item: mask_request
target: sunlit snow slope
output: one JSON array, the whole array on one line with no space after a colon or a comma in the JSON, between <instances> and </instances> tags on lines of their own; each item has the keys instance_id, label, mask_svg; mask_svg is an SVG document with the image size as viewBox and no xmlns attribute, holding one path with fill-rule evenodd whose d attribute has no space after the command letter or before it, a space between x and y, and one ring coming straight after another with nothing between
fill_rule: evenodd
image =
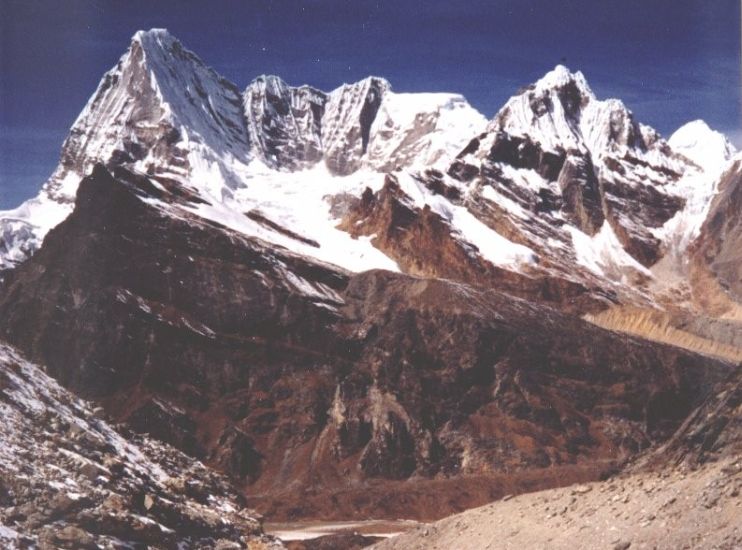
<instances>
[{"instance_id":1,"label":"sunlit snow slope","mask_svg":"<svg viewBox=\"0 0 742 550\"><path fill-rule=\"evenodd\" d=\"M373 175L383 167L406 167L424 157L425 162L450 158L487 123L462 97L450 94L418 94L394 94L385 80L373 78L326 93L308 87L292 88L276 77L258 77L242 95L235 86L206 66L164 29L136 33L128 50L115 67L104 76L98 88L74 124L63 146L61 162L38 196L12 211L0 212L0 269L14 266L38 248L46 232L70 214L78 182L96 162L127 165L136 170L162 179L165 185L179 185L210 203L199 212L279 244L286 244L285 233L244 219L244 212L262 205L266 215L276 215L275 224L303 223L291 230L331 239L308 249L299 241L289 240L289 246L355 270L373 267L393 268L395 264L365 242L353 242L335 230L328 196L359 188L359 178L376 179ZM302 195L289 188L316 187ZM348 181L334 175L350 175ZM375 118L380 105L382 117ZM279 203L278 212L270 206Z\"/></svg>"}]
</instances>

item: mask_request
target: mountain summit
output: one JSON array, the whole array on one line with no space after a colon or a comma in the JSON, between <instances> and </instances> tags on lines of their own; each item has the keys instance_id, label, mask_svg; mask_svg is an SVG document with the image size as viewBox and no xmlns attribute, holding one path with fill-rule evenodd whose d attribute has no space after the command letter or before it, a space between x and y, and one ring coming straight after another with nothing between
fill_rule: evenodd
<instances>
[{"instance_id":1,"label":"mountain summit","mask_svg":"<svg viewBox=\"0 0 742 550\"><path fill-rule=\"evenodd\" d=\"M213 71L164 29L135 33L129 48L114 68L105 74L96 91L75 123L63 147L61 164L45 187L51 199L73 200L77 181L97 162L131 164L135 169L147 174L186 175L194 179L209 180L209 175L220 165L248 163L250 156L247 130L242 113L240 93L236 87ZM225 174L222 179L227 187L236 187L239 183ZM212 188L217 197L221 190Z\"/></svg>"},{"instance_id":2,"label":"mountain summit","mask_svg":"<svg viewBox=\"0 0 742 550\"><path fill-rule=\"evenodd\" d=\"M572 73L565 66L559 65L537 82L509 100L500 111L490 126L490 130L502 130L514 135L529 135L546 149L560 148L569 150L588 151L595 157L625 147L632 150L645 151L656 139L656 134L647 127L642 128L635 120L632 114L619 99L598 100L581 72Z\"/></svg>"}]
</instances>

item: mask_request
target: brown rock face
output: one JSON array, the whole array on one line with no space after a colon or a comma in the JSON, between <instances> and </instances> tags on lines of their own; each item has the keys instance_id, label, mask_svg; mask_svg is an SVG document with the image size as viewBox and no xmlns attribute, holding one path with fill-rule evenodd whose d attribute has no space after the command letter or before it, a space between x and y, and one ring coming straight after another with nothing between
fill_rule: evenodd
<instances>
[{"instance_id":1,"label":"brown rock face","mask_svg":"<svg viewBox=\"0 0 742 550\"><path fill-rule=\"evenodd\" d=\"M356 490L351 513L399 514L405 510L388 506L388 487L405 480L410 501L401 505L411 510L416 502L435 501L430 508L412 512L427 516L490 499L494 494L466 490L466 478L484 486L499 474L530 476L530 489L560 482L550 478L553 468L576 468L588 477L670 435L713 386L729 372L728 365L673 348L613 333L549 308L463 282L424 279L378 271L352 275L314 263L197 218L175 218L139 199L154 190L143 182L97 169L80 187L75 213L49 234L40 252L8 276L0 292L0 334L49 367L49 372L72 389L100 401L114 415L167 440L244 481L246 491L278 515L337 515L332 497ZM387 209L394 223L379 232L381 240L405 228L399 247L422 247L425 231L435 231L437 222L431 213L411 211L395 199L391 179L380 197L366 196L367 209ZM446 241L441 227L436 273L433 256L421 263L418 273L446 277L459 261L474 261ZM164 200L186 200L158 190ZM445 485L446 499L431 499Z\"/></svg>"},{"instance_id":2,"label":"brown rock face","mask_svg":"<svg viewBox=\"0 0 742 550\"><path fill-rule=\"evenodd\" d=\"M413 206L399 186L394 176L389 174L382 189L374 194L368 188L340 226L354 236L374 235L373 244L395 260L404 272L421 277L452 279L476 286L497 288L503 291L551 305L567 311L587 311L600 309L615 297L610 291L589 287L565 277L551 276L535 270L528 274L501 268L493 265L477 253L476 247L455 237L449 224L427 206L420 208ZM517 230L508 224L508 219L494 218L486 221L496 226L499 232L514 240L518 238ZM441 183L429 172L425 183L433 189ZM438 192L456 199L456 189L440 187Z\"/></svg>"},{"instance_id":3,"label":"brown rock face","mask_svg":"<svg viewBox=\"0 0 742 550\"><path fill-rule=\"evenodd\" d=\"M707 399L691 413L672 437L665 443L642 458L635 469L644 468L660 470L664 467L674 467L680 464L684 464L696 467L707 462L725 459L734 459L742 455L742 367L738 366L726 379L718 383Z\"/></svg>"},{"instance_id":4,"label":"brown rock face","mask_svg":"<svg viewBox=\"0 0 742 550\"><path fill-rule=\"evenodd\" d=\"M719 187L719 192L713 200L709 213L700 231L700 235L691 250L691 282L693 289L694 300L703 308L714 314L724 314L741 321L740 304L742 296L742 161L738 161L723 175Z\"/></svg>"},{"instance_id":5,"label":"brown rock face","mask_svg":"<svg viewBox=\"0 0 742 550\"><path fill-rule=\"evenodd\" d=\"M559 186L562 192L563 202L563 210L578 228L588 235L594 235L602 226L604 219L601 196L600 186L591 161L589 157L583 157L573 156L568 158L562 167L558 177Z\"/></svg>"}]
</instances>

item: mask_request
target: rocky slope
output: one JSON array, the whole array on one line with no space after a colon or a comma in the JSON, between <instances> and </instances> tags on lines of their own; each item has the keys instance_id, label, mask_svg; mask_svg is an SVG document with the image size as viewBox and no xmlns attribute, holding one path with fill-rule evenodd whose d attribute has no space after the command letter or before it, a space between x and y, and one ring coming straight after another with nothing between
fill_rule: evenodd
<instances>
[{"instance_id":1,"label":"rocky slope","mask_svg":"<svg viewBox=\"0 0 742 550\"><path fill-rule=\"evenodd\" d=\"M704 402L691 412L680 427L669 440L641 457L631 468L635 471L652 470L657 471L682 465L694 468L700 467L711 462L726 460L738 460L742 453L742 374L742 367L738 366L726 379L720 381Z\"/></svg>"},{"instance_id":2,"label":"rocky slope","mask_svg":"<svg viewBox=\"0 0 742 550\"><path fill-rule=\"evenodd\" d=\"M0 427L0 540L4 548L121 548L128 547L191 548L282 548L281 544L261 534L261 525L255 515L244 509L244 502L224 478L173 448L144 436L123 436L102 419L102 410L94 409L62 388L39 367L28 362L12 348L0 342L0 406L3 421Z\"/></svg>"},{"instance_id":3,"label":"rocky slope","mask_svg":"<svg viewBox=\"0 0 742 550\"><path fill-rule=\"evenodd\" d=\"M633 548L673 549L677 548L732 549L742 546L742 529L740 525L742 478L742 414L742 368L738 367L712 391L708 399L693 411L669 441L645 453L623 473L606 481L504 498L490 505L468 511L380 543L374 549L466 549L531 547L628 549Z\"/></svg>"},{"instance_id":4,"label":"rocky slope","mask_svg":"<svg viewBox=\"0 0 742 550\"><path fill-rule=\"evenodd\" d=\"M465 550L529 548L625 550L639 548L655 548L659 550L690 549L734 550L742 545L742 531L739 524L742 483L742 464L737 460L727 460L699 470L672 470L662 473L641 473L600 482L510 497L442 520L372 546L376 550L447 550L453 548Z\"/></svg>"},{"instance_id":5,"label":"rocky slope","mask_svg":"<svg viewBox=\"0 0 742 550\"><path fill-rule=\"evenodd\" d=\"M742 322L742 264L739 251L742 244L742 219L740 215L740 207L742 203L742 158L736 156L734 162L724 174L720 181L718 194L714 197L708 214L700 230L700 235L693 247L691 262L691 282L693 299L710 313Z\"/></svg>"},{"instance_id":6,"label":"rocky slope","mask_svg":"<svg viewBox=\"0 0 742 550\"><path fill-rule=\"evenodd\" d=\"M534 488L595 477L654 442L664 441L729 368L726 364L667 347L617 335L551 309L481 287L378 271L353 275L175 209L200 198L162 189L155 180L120 169L111 174L100 165L80 186L74 213L47 236L44 246L28 261L11 272L0 292L0 334L49 368L50 374L75 391L100 401L111 414L204 460L241 480L256 504L278 516L340 513L333 502L342 503L342 514L413 514L424 517L488 500L507 487ZM386 498L391 489L412 492L396 508Z\"/></svg>"}]
</instances>

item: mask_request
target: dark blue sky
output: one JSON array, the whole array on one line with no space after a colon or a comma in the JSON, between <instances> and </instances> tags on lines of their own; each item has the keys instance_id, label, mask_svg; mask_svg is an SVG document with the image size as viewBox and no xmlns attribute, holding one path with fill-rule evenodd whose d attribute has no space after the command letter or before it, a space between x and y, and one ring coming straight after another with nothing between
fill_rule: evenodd
<instances>
[{"instance_id":1,"label":"dark blue sky","mask_svg":"<svg viewBox=\"0 0 742 550\"><path fill-rule=\"evenodd\" d=\"M12 207L36 192L58 161L60 147L68 129L104 74L125 51L135 30L164 26L206 62L242 88L258 73L276 73L292 84L308 83L326 90L374 73L388 78L396 91L453 91L461 93L489 118L522 85L534 81L562 60L573 70L582 70L598 97L621 97L640 119L666 135L688 120L700 118L729 135L738 146L742 142L740 98L740 2L736 0L611 0L373 1L356 0L274 1L139 1L70 0L60 1L0 0L0 208Z\"/></svg>"}]
</instances>

